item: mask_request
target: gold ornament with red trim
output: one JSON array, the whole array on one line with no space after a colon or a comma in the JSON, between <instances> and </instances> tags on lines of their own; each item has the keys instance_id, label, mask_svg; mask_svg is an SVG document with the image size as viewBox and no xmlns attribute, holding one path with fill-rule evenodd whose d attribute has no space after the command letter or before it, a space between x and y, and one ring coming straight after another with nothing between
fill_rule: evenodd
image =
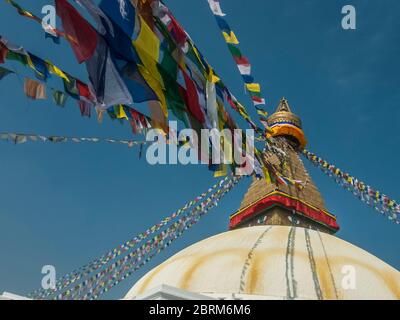
<instances>
[{"instance_id":1,"label":"gold ornament with red trim","mask_svg":"<svg viewBox=\"0 0 400 320\"><path fill-rule=\"evenodd\" d=\"M286 99L282 98L278 107L275 113L274 113L268 118L267 123L270 129L267 134L267 138L282 136L291 137L300 149L304 149L307 143L304 133L302 129L302 124L301 120L297 115L292 112Z\"/></svg>"}]
</instances>

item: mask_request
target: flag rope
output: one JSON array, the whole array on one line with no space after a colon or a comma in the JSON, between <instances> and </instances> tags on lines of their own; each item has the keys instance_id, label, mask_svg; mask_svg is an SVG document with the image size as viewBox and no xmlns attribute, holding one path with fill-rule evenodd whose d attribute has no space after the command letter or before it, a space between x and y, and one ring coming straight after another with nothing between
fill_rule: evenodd
<instances>
[{"instance_id":1,"label":"flag rope","mask_svg":"<svg viewBox=\"0 0 400 320\"><path fill-rule=\"evenodd\" d=\"M212 186L205 192L198 196L193 200L185 204L185 206L175 212L170 216L165 218L159 223L146 230L145 232L139 234L130 240L108 252L90 263L63 276L56 284L55 288L46 290L42 289L36 290L29 295L35 299L64 299L70 297L73 291L76 295L83 287L87 287L89 283L87 279L83 281L78 285L74 285L73 289L66 289L80 280L86 278L112 261L121 256L128 254L124 257L134 257L143 250L147 248L149 243L156 240L161 239L159 234L135 251L131 252L137 245L169 224L193 207L192 214L203 208L204 203L209 204L209 199L213 199L228 182L233 180L237 183L240 178L234 177L226 177ZM95 278L90 281L93 281L101 276L101 271ZM115 263L110 266L116 267L119 265ZM123 261L121 259L117 261Z\"/></svg>"},{"instance_id":2,"label":"flag rope","mask_svg":"<svg viewBox=\"0 0 400 320\"><path fill-rule=\"evenodd\" d=\"M322 170L327 175L335 180L335 182L347 190L351 192L362 201L372 207L393 222L400 225L400 204L386 195L375 189L358 179L345 172L318 156L305 149L302 154L314 165Z\"/></svg>"},{"instance_id":3,"label":"flag rope","mask_svg":"<svg viewBox=\"0 0 400 320\"><path fill-rule=\"evenodd\" d=\"M252 101L261 122L268 131L269 127L267 122L268 112L262 107L266 104L261 91L261 84L254 82L254 78L252 74L252 67L249 61L242 53L239 47L239 43L238 38L225 19L226 14L222 12L221 6L219 0L207 0L209 4L210 9L214 16L217 24L220 29L224 39L242 77L246 90L250 95Z\"/></svg>"},{"instance_id":4,"label":"flag rope","mask_svg":"<svg viewBox=\"0 0 400 320\"><path fill-rule=\"evenodd\" d=\"M145 141L132 140L122 139L104 138L94 137L80 137L48 135L29 134L21 133L0 132L0 141L6 141L11 142L15 144L23 144L29 142L38 142L65 143L69 142L78 143L83 143L85 142L90 143L94 143L105 142L110 143L127 145L129 147L133 147L139 145L143 145L151 142Z\"/></svg>"}]
</instances>

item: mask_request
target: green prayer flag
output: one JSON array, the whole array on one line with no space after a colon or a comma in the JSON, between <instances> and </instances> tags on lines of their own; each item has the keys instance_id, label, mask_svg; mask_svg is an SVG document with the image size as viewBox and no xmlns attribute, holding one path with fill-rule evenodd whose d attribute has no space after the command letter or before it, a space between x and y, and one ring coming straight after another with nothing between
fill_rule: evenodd
<instances>
[{"instance_id":1,"label":"green prayer flag","mask_svg":"<svg viewBox=\"0 0 400 320\"><path fill-rule=\"evenodd\" d=\"M168 109L172 111L176 118L182 121L185 125L189 126L188 119L186 115L186 108L185 103L179 92L179 88L178 84L176 80L178 72L178 65L174 59L171 54L165 51L161 62L158 66L158 70L163 80L165 88L165 95Z\"/></svg>"},{"instance_id":2,"label":"green prayer flag","mask_svg":"<svg viewBox=\"0 0 400 320\"><path fill-rule=\"evenodd\" d=\"M229 50L234 57L242 57L242 54L239 48L231 44L228 44L228 46Z\"/></svg>"},{"instance_id":3,"label":"green prayer flag","mask_svg":"<svg viewBox=\"0 0 400 320\"><path fill-rule=\"evenodd\" d=\"M53 90L53 100L57 105L61 107L65 107L66 102L68 97L64 92L56 90Z\"/></svg>"},{"instance_id":4,"label":"green prayer flag","mask_svg":"<svg viewBox=\"0 0 400 320\"><path fill-rule=\"evenodd\" d=\"M64 78L63 80L65 92L69 94L71 96L76 99L79 99L79 91L77 86L77 82L75 78L70 77L69 80L71 81L67 82Z\"/></svg>"},{"instance_id":5,"label":"green prayer flag","mask_svg":"<svg viewBox=\"0 0 400 320\"><path fill-rule=\"evenodd\" d=\"M9 50L7 54L7 59L17 61L21 63L25 66L28 65L28 60L26 55L16 52Z\"/></svg>"},{"instance_id":6,"label":"green prayer flag","mask_svg":"<svg viewBox=\"0 0 400 320\"><path fill-rule=\"evenodd\" d=\"M6 76L12 73L14 73L14 72L6 68L2 67L0 67L0 80L2 79Z\"/></svg>"}]
</instances>

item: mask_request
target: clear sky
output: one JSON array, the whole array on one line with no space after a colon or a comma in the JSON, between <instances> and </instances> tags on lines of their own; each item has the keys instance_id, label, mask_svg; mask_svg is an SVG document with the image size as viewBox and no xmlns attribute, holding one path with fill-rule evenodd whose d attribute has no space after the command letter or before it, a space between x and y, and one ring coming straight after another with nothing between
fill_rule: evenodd
<instances>
[{"instance_id":1,"label":"clear sky","mask_svg":"<svg viewBox=\"0 0 400 320\"><path fill-rule=\"evenodd\" d=\"M273 111L283 95L287 98L293 110L302 117L309 144L309 149L395 199L400 200L398 161L399 154L400 85L400 2L396 0L329 0L258 0L248 1L231 0L221 1L229 23L241 42L242 51L251 61L256 79L261 83L268 102L267 109ZM32 143L16 146L1 141L0 146L0 241L2 255L0 266L0 290L24 295L40 286L42 265L55 265L59 276L73 270L144 230L179 208L188 200L206 190L215 180L205 166L151 166L138 158L138 150L118 145L98 144L50 144ZM65 109L58 108L50 100L42 102L28 101L23 94L21 79L10 76L0 81L0 132L22 132L42 134L132 138L129 126L107 120L101 125L94 119L81 118L77 104L70 99ZM307 166L325 198L328 210L337 215L341 229L338 236L372 253L400 270L399 242L400 229L325 176L315 168ZM249 98L244 95L243 84L205 0L165 0L167 4L232 91L251 109ZM39 56L48 59L73 75L87 79L84 66L78 65L68 44L55 45L47 39L39 25L18 15L10 6L0 0L0 34ZM188 245L227 229L228 216L236 210L249 183L247 178L197 225L166 251L108 294L105 298L121 298L142 274ZM357 30L344 31L341 27L341 8L347 4L355 5L357 12ZM17 0L19 4L37 14L49 0ZM6 63L24 75L33 76L31 72L15 63ZM61 82L53 77L51 84L60 88Z\"/></svg>"}]
</instances>

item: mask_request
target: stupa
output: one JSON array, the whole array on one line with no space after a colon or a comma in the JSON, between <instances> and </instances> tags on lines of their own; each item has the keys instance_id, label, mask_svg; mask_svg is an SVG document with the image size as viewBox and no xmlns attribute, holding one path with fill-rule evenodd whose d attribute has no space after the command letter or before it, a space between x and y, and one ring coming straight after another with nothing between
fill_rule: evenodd
<instances>
[{"instance_id":1,"label":"stupa","mask_svg":"<svg viewBox=\"0 0 400 320\"><path fill-rule=\"evenodd\" d=\"M272 299L400 299L400 272L373 255L333 235L340 229L335 216L327 211L322 196L306 170L298 153L306 146L306 139L302 127L301 119L292 112L287 100L283 98L280 102L276 112L269 117L270 137L275 140L275 150L265 152L264 156L290 179L301 181L303 186L268 183L263 180L254 180L244 197L238 211L230 216L229 231L201 241L181 251L153 269L137 282L123 299L251 299L255 300Z\"/></svg>"}]
</instances>

